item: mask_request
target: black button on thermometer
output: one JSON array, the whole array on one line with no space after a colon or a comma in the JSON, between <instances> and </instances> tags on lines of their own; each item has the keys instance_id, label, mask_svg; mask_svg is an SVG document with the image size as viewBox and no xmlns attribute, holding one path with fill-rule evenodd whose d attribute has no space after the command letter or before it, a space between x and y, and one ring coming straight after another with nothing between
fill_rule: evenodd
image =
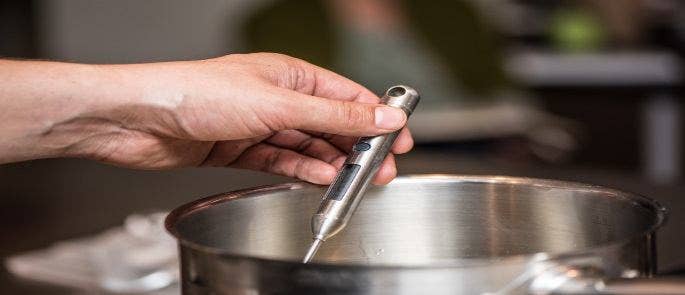
<instances>
[{"instance_id":1,"label":"black button on thermometer","mask_svg":"<svg viewBox=\"0 0 685 295\"><path fill-rule=\"evenodd\" d=\"M400 131L396 131L392 133L371 137L361 137L354 146L351 153L333 182L329 187L325 194L318 210L311 219L311 224L314 240L304 258L303 263L309 262L323 242L343 229L358 206L367 187L375 175L381 164L388 154ZM400 85L389 88L381 99L381 103L394 107L402 109L409 118L418 103L420 98L418 93L410 87Z\"/></svg>"}]
</instances>

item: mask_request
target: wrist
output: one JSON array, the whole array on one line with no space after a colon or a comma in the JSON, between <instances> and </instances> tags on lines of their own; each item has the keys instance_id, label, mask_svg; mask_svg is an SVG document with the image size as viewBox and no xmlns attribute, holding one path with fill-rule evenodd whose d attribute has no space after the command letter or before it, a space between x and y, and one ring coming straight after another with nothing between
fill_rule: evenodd
<instances>
[{"instance_id":1,"label":"wrist","mask_svg":"<svg viewBox=\"0 0 685 295\"><path fill-rule=\"evenodd\" d=\"M107 111L117 107L112 96L116 95L117 87L121 87L116 78L105 66L80 64L59 63L54 65L54 73L59 76L52 82L53 90L45 99L48 110L41 111L47 115L41 119L41 129L37 129L38 141L38 146L44 149L41 157L85 157L95 153L109 137L116 136L118 130L116 122L109 119L104 115Z\"/></svg>"},{"instance_id":2,"label":"wrist","mask_svg":"<svg viewBox=\"0 0 685 295\"><path fill-rule=\"evenodd\" d=\"M153 135L170 136L169 130L175 129L169 125L175 124L175 110L183 96L176 87L170 74L164 67L171 63L157 63L153 64L107 65L77 65L85 67L72 73L81 79L81 84L75 87L73 96L79 98L75 101L82 106L74 111L69 119L61 121L52 128L56 133L65 138L65 143L56 156L80 157L101 160L109 158L123 144L132 137Z\"/></svg>"},{"instance_id":3,"label":"wrist","mask_svg":"<svg viewBox=\"0 0 685 295\"><path fill-rule=\"evenodd\" d=\"M68 115L51 124L50 133L54 136L46 136L44 141L50 145L56 143L53 156L59 156L88 158L100 160L105 159L112 155L128 136L133 136L138 132L146 132L150 126L148 118L155 113L154 106L148 94L149 79L144 72L152 64L140 65L76 65L69 71L78 82L70 88L70 95L74 99L69 102L78 105Z\"/></svg>"},{"instance_id":4,"label":"wrist","mask_svg":"<svg viewBox=\"0 0 685 295\"><path fill-rule=\"evenodd\" d=\"M2 107L0 114L5 123L0 129L0 133L4 139L0 144L0 162L8 162L62 156L77 156L100 134L106 133L111 124L95 115L99 109L107 108L111 101L107 97L111 91L103 81L110 79L100 66L79 64L33 61L0 61L0 90L0 103Z\"/></svg>"}]
</instances>

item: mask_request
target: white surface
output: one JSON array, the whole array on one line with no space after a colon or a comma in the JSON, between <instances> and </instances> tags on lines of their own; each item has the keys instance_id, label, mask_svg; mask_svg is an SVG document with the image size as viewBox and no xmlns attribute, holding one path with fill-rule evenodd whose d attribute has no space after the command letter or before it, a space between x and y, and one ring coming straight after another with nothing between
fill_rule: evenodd
<instances>
[{"instance_id":1,"label":"white surface","mask_svg":"<svg viewBox=\"0 0 685 295\"><path fill-rule=\"evenodd\" d=\"M68 287L75 291L90 294L113 294L118 293L156 295L178 294L178 263L176 242L165 230L162 224L166 213L155 213L145 215L135 214L128 217L123 227L116 227L93 236L59 242L47 248L10 257L5 263L9 272L24 279Z\"/></svg>"},{"instance_id":2,"label":"white surface","mask_svg":"<svg viewBox=\"0 0 685 295\"><path fill-rule=\"evenodd\" d=\"M473 140L523 135L532 127L548 122L552 117L540 110L526 104L519 104L503 102L486 105L467 107L463 106L445 107L438 109L423 108L413 114L409 121L409 125L417 142Z\"/></svg>"},{"instance_id":3,"label":"white surface","mask_svg":"<svg viewBox=\"0 0 685 295\"><path fill-rule=\"evenodd\" d=\"M510 55L506 62L506 70L516 79L531 86L643 86L671 84L679 83L682 73L677 56L667 52L624 52L564 54L560 53L529 51L522 51Z\"/></svg>"}]
</instances>

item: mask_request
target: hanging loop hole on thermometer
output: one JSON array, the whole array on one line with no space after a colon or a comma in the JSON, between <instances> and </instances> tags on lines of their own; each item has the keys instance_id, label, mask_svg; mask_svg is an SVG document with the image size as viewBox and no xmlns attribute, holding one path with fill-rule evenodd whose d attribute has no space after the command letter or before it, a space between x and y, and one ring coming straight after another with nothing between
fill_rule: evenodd
<instances>
[{"instance_id":1,"label":"hanging loop hole on thermometer","mask_svg":"<svg viewBox=\"0 0 685 295\"><path fill-rule=\"evenodd\" d=\"M406 93L406 89L403 87L399 86L395 86L388 90L388 95L394 97L398 97L403 95Z\"/></svg>"}]
</instances>

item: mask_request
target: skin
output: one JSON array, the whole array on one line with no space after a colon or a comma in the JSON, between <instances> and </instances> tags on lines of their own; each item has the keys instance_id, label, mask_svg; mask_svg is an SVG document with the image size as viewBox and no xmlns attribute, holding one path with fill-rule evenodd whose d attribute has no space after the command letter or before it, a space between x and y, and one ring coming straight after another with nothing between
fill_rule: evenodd
<instances>
[{"instance_id":1,"label":"skin","mask_svg":"<svg viewBox=\"0 0 685 295\"><path fill-rule=\"evenodd\" d=\"M291 57L269 53L231 55L207 60L121 65L91 65L53 62L0 60L0 164L41 158L74 157L91 159L119 166L140 169L164 169L199 166L218 166L251 169L293 177L319 184L330 184L357 137L388 133L402 128L407 121L403 111L378 104L379 98L364 87L332 72ZM396 175L394 156L389 154L373 182L377 184L389 183ZM392 153L399 154L409 151L414 143L409 132L405 127L393 147Z\"/></svg>"}]
</instances>

